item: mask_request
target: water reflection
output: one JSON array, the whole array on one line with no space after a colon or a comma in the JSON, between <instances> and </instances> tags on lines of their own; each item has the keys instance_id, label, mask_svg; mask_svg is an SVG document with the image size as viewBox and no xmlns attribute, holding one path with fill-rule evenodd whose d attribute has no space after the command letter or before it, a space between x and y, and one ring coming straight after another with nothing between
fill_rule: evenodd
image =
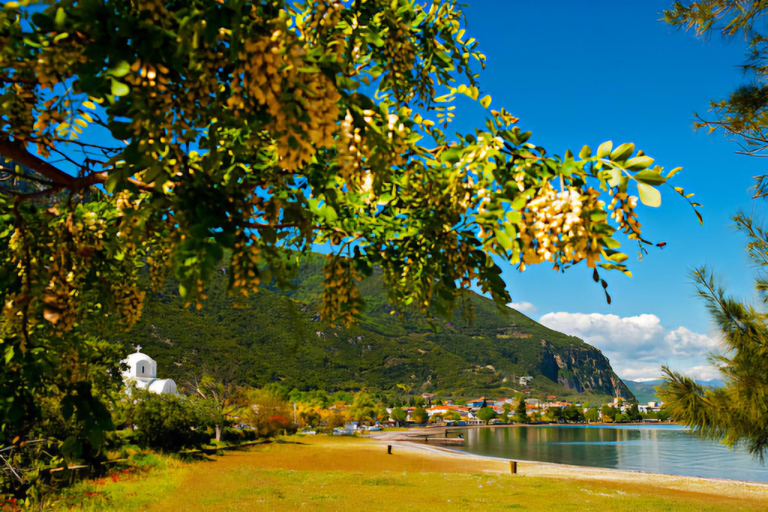
<instances>
[{"instance_id":1,"label":"water reflection","mask_svg":"<svg viewBox=\"0 0 768 512\"><path fill-rule=\"evenodd\" d=\"M465 435L467 443L463 450L478 454L515 459L642 471L648 472L768 482L768 468L762 466L746 452L740 449L732 450L715 442L690 437L683 427L666 425L592 426L568 426L553 427L499 427L484 429L468 429Z\"/></svg>"}]
</instances>

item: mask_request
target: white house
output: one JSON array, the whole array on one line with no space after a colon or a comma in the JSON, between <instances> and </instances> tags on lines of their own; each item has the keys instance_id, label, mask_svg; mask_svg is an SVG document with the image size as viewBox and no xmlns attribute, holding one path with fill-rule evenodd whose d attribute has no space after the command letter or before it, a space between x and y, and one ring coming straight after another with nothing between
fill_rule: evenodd
<instances>
[{"instance_id":1,"label":"white house","mask_svg":"<svg viewBox=\"0 0 768 512\"><path fill-rule=\"evenodd\" d=\"M134 383L135 387L139 389L145 389L157 393L164 393L177 394L177 388L175 382L170 379L157 379L157 363L149 356L140 352L141 346L139 345L136 352L129 355L123 362L128 366L128 370L123 373L123 378L126 383Z\"/></svg>"}]
</instances>

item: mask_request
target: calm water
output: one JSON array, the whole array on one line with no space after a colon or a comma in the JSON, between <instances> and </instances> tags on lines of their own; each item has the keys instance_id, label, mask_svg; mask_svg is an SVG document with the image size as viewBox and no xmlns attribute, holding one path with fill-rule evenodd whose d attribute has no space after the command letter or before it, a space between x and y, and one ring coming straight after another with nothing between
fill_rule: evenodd
<instances>
[{"instance_id":1,"label":"calm water","mask_svg":"<svg viewBox=\"0 0 768 512\"><path fill-rule=\"evenodd\" d=\"M482 429L467 429L465 433L466 444L461 450L477 454L514 459L538 461L700 477L710 477L761 482L768 482L768 466L762 466L744 450L731 450L716 442L692 438L684 428L676 425L623 425L619 426L581 426L492 428Z\"/></svg>"}]
</instances>

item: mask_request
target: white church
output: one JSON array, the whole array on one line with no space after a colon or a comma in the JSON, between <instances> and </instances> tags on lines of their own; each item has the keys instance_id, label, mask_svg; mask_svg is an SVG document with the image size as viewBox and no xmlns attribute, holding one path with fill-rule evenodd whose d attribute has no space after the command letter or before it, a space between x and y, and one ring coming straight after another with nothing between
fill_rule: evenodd
<instances>
[{"instance_id":1,"label":"white church","mask_svg":"<svg viewBox=\"0 0 768 512\"><path fill-rule=\"evenodd\" d=\"M141 345L136 346L137 351L131 354L121 362L128 366L128 370L122 374L124 380L126 384L133 383L137 389L146 389L153 392L161 394L163 393L178 394L175 382L171 379L157 379L157 363L149 356L141 352Z\"/></svg>"}]
</instances>

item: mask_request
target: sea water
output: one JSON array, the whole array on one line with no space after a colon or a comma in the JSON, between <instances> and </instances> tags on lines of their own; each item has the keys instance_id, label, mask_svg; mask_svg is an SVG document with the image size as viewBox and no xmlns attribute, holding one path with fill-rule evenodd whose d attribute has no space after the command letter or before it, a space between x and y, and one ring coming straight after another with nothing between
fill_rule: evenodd
<instances>
[{"instance_id":1,"label":"sea water","mask_svg":"<svg viewBox=\"0 0 768 512\"><path fill-rule=\"evenodd\" d=\"M510 427L470 428L463 433L467 444L459 449L475 454L521 460L527 460L688 476L720 478L761 482L768 482L768 467L763 465L743 448L731 449L715 441L692 437L686 428L678 425L599 425L520 426Z\"/></svg>"}]
</instances>

